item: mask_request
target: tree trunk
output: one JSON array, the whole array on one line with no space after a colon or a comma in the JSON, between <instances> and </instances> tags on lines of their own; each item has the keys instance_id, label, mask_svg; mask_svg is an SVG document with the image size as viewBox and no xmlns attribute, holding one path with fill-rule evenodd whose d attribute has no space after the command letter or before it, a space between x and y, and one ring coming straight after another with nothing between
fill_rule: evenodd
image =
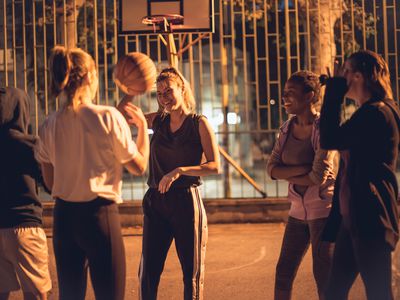
<instances>
[{"instance_id":1,"label":"tree trunk","mask_svg":"<svg viewBox=\"0 0 400 300\"><path fill-rule=\"evenodd\" d=\"M62 7L62 6L57 9L58 13L58 27L61 34L61 43L65 45L67 48L71 48L76 47L77 41L77 28L76 28L78 13L79 15L79 10L84 4L86 0L66 0L66 7ZM63 13L65 9L65 14Z\"/></svg>"},{"instance_id":2,"label":"tree trunk","mask_svg":"<svg viewBox=\"0 0 400 300\"><path fill-rule=\"evenodd\" d=\"M332 71L334 61L336 54L336 47L334 37L334 27L337 20L338 20L345 9L345 5L343 0L298 0L299 7L301 14L305 18L302 18L301 23L307 31L307 11L309 16L310 44L305 44L311 48L306 51L306 68L318 74L326 74L328 68Z\"/></svg>"}]
</instances>

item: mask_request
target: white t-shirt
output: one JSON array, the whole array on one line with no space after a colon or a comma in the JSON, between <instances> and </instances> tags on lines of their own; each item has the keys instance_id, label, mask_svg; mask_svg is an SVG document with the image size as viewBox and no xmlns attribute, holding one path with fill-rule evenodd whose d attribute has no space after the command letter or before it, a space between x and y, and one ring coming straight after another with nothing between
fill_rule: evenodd
<instances>
[{"instance_id":1,"label":"white t-shirt","mask_svg":"<svg viewBox=\"0 0 400 300\"><path fill-rule=\"evenodd\" d=\"M55 198L60 198L67 201L78 202L90 201L99 196L121 203L122 172L123 164L133 159L137 152L137 147L133 140L129 126L123 116L116 108L102 105L89 104L80 106L76 112L71 109L66 109L50 114L39 130L40 139L35 150L36 159L41 162L52 164L54 169L54 181L51 195Z\"/></svg>"}]
</instances>

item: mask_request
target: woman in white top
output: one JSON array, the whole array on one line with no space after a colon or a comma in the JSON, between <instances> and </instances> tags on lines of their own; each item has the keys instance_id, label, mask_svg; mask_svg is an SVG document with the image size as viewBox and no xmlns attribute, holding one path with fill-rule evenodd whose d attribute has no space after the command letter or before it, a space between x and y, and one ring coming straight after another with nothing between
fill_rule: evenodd
<instances>
[{"instance_id":1,"label":"woman in white top","mask_svg":"<svg viewBox=\"0 0 400 300\"><path fill-rule=\"evenodd\" d=\"M125 286L125 261L124 248L120 226L117 203L121 202L122 169L124 165L132 174L142 175L147 166L149 147L146 120L141 110L132 104L126 108L129 123L138 127L138 136L135 144L132 138L130 129L126 121L119 111L113 107L92 104L98 85L98 80L95 64L91 56L80 49L67 49L61 46L57 46L53 49L50 61L51 85L52 91L64 104L60 110L50 115L41 127L39 133L41 140L36 150L36 157L41 163L45 182L55 200L53 238L59 286L59 299L85 299L88 264L96 299L123 299Z\"/></svg>"}]
</instances>

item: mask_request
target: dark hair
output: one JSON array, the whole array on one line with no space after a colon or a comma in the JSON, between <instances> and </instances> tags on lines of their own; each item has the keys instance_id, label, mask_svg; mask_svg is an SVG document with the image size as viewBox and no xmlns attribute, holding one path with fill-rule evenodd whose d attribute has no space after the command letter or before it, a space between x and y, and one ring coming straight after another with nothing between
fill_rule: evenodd
<instances>
[{"instance_id":1,"label":"dark hair","mask_svg":"<svg viewBox=\"0 0 400 300\"><path fill-rule=\"evenodd\" d=\"M314 96L312 100L312 103L316 103L320 100L321 88L321 87L326 83L321 81L320 76L310 71L306 70L302 70L296 72L291 75L287 81L288 82L294 83L300 85L303 89L303 93L314 92Z\"/></svg>"},{"instance_id":2,"label":"dark hair","mask_svg":"<svg viewBox=\"0 0 400 300\"><path fill-rule=\"evenodd\" d=\"M378 54L372 51L368 50L360 50L350 55L348 59L350 63L353 72L360 72L365 80L365 88L369 90L372 95L372 97L381 99L386 98L393 99L393 94L391 86L389 69L387 64L383 58Z\"/></svg>"},{"instance_id":3,"label":"dark hair","mask_svg":"<svg viewBox=\"0 0 400 300\"><path fill-rule=\"evenodd\" d=\"M87 53L81 49L78 48L68 49L62 46L56 46L52 49L49 64L51 78L50 82L51 92L54 96L58 96L62 91L66 91L69 101L74 96L78 88L82 86L84 77L95 67L95 64L92 57Z\"/></svg>"}]
</instances>

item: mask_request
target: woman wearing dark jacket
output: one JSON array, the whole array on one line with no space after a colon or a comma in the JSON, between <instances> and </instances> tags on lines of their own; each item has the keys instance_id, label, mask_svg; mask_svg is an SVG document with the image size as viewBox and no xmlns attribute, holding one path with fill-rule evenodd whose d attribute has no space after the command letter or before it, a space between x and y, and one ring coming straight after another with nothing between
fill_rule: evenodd
<instances>
[{"instance_id":1,"label":"woman wearing dark jacket","mask_svg":"<svg viewBox=\"0 0 400 300\"><path fill-rule=\"evenodd\" d=\"M331 276L326 294L326 299L347 299L348 293L359 272L364 283L368 299L392 299L391 284L391 252L395 247L399 236L398 223L398 214L396 204L398 189L396 178L394 173L398 156L399 140L399 111L393 100L388 67L385 61L377 54L371 51L360 51L351 55L345 64L341 75L328 79L326 92L321 114L320 129L320 146L325 149L336 149L341 151L341 162L333 199L333 207L326 226L323 238L330 240L337 240L332 265ZM345 97L355 100L359 107L349 120L341 124L342 103Z\"/></svg>"}]
</instances>

